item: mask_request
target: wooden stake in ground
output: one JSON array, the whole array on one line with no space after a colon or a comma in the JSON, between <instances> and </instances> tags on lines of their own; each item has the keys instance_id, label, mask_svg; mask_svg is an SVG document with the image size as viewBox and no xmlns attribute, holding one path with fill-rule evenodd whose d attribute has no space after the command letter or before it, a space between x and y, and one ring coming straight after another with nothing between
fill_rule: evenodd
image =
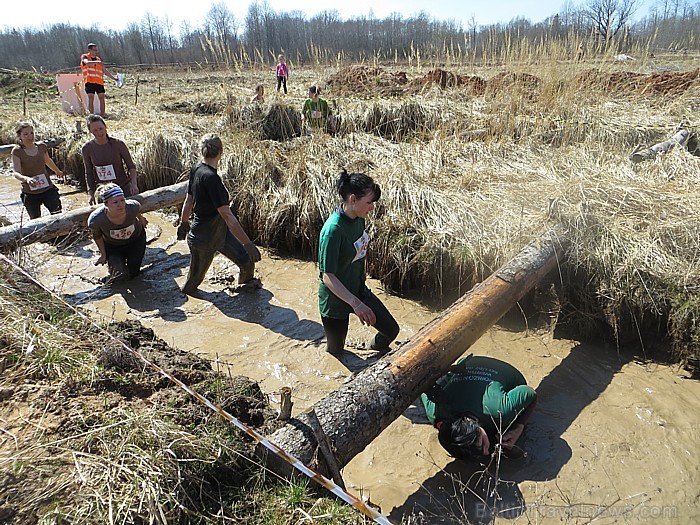
<instances>
[{"instance_id":1,"label":"wooden stake in ground","mask_svg":"<svg viewBox=\"0 0 700 525\"><path fill-rule=\"evenodd\" d=\"M407 343L356 375L348 382L316 403L313 408L327 437L332 442L338 467L342 468L408 408L413 401L428 388L490 327L495 323L547 274L556 267L567 243L565 238L557 231L550 231L541 238L530 243L519 254L497 271L467 293L433 321L424 327ZM270 439L306 464L311 462L316 451L317 442L312 429L312 421L308 413L303 413L273 434ZM274 470L284 475L291 474L291 466L272 457L267 457L267 463ZM329 466L319 465L320 470L330 474ZM258 453L265 455L264 449L259 448Z\"/></svg>"},{"instance_id":2,"label":"wooden stake in ground","mask_svg":"<svg viewBox=\"0 0 700 525\"><path fill-rule=\"evenodd\" d=\"M630 160L635 163L653 159L658 155L667 152L675 146L677 145L684 146L690 136L689 130L681 129L670 139L666 141L645 149L640 149L639 145L630 156Z\"/></svg>"},{"instance_id":3,"label":"wooden stake in ground","mask_svg":"<svg viewBox=\"0 0 700 525\"><path fill-rule=\"evenodd\" d=\"M45 216L37 219L0 228L0 251L6 251L19 245L23 245L50 240L58 236L70 233L75 228L86 224L87 219L96 206L89 206L54 215ZM141 202L141 210L143 213L183 203L186 195L188 180L174 185L143 192L133 198Z\"/></svg>"}]
</instances>

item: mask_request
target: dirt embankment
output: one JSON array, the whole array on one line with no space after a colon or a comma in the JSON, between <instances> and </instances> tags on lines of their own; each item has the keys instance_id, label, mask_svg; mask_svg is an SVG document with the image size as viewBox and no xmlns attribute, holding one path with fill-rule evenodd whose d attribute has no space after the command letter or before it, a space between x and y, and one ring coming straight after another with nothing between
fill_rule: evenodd
<instances>
[{"instance_id":1,"label":"dirt embankment","mask_svg":"<svg viewBox=\"0 0 700 525\"><path fill-rule=\"evenodd\" d=\"M173 348L136 321L114 322L106 329L118 339L114 339L6 269L0 268L4 283L0 312L5 329L0 339L0 419L2 426L0 437L0 523L37 523L48 516L61 522L82 523L106 523L108 515L129 522L142 522L155 515L166 516L169 523L195 516L214 516L227 504L238 499L255 469L241 457L252 457L252 442L206 407L125 348L119 340L162 367L241 420L268 434L277 427L276 415L257 383L247 378L213 371L210 362L188 352Z\"/></svg>"},{"instance_id":2,"label":"dirt embankment","mask_svg":"<svg viewBox=\"0 0 700 525\"><path fill-rule=\"evenodd\" d=\"M433 69L421 77L408 80L405 72L390 72L382 68L362 65L353 65L340 71L329 78L327 84L334 94L343 95L353 95L403 96L414 94L435 85L442 89L453 88L462 89L474 96L481 96L489 93L494 94L510 89L517 88L528 93L532 99L536 96L543 80L534 75L526 73L502 72L489 79L485 79L475 75L462 75L439 68ZM602 90L618 92L631 92L639 94L676 94L684 92L697 82L700 75L700 68L687 72L668 72L648 74L618 71L614 72L602 72L597 69L590 69L579 74L575 80L578 89L591 90Z\"/></svg>"}]
</instances>

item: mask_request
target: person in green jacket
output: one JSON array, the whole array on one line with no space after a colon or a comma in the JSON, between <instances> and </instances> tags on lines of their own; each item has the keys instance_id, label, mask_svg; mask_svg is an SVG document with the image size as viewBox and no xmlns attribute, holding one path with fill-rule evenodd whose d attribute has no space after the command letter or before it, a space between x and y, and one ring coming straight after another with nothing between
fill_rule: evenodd
<instances>
[{"instance_id":1,"label":"person in green jacket","mask_svg":"<svg viewBox=\"0 0 700 525\"><path fill-rule=\"evenodd\" d=\"M326 221L320 234L318 258L320 278L318 295L321 318L327 340L327 352L337 355L343 351L348 328L350 314L354 312L363 324L373 326L378 332L370 346L382 354L389 352L391 343L399 334L399 325L384 305L365 284L365 259L370 239L365 229L365 219L374 208L374 203L381 197L381 190L371 177L361 173L348 174L344 169L335 185L342 199L341 203Z\"/></svg>"},{"instance_id":2,"label":"person in green jacket","mask_svg":"<svg viewBox=\"0 0 700 525\"><path fill-rule=\"evenodd\" d=\"M426 392L421 395L428 419L438 430L438 437L441 445L452 456L466 461L489 455L496 449L495 444L499 443L506 456L515 457L523 453L515 445L522 434L526 422L534 410L537 396L535 390L528 386L522 374L514 366L492 357L471 355L460 360Z\"/></svg>"},{"instance_id":3,"label":"person in green jacket","mask_svg":"<svg viewBox=\"0 0 700 525\"><path fill-rule=\"evenodd\" d=\"M326 100L320 97L320 90L316 85L309 87L308 96L303 105L302 114L304 122L309 124L313 128L325 130L335 133L336 129L336 120Z\"/></svg>"}]
</instances>

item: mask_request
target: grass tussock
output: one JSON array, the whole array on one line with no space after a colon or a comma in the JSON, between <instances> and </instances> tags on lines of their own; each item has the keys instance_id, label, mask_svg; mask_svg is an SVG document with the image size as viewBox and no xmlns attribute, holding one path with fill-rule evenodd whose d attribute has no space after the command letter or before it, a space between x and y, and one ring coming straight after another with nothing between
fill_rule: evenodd
<instances>
[{"instance_id":1,"label":"grass tussock","mask_svg":"<svg viewBox=\"0 0 700 525\"><path fill-rule=\"evenodd\" d=\"M225 421L106 338L105 334L7 266L0 264L0 320L5 328L0 341L0 416L2 423L0 438L0 521L14 523L213 523L232 522L245 524L286 523L311 515L319 523L356 524L364 521L353 509L327 498L318 498L304 481L287 482L270 476L252 457L253 443ZM160 364L237 417L265 433L278 425L264 395L253 381L212 371L208 361L170 347L135 322L110 325L110 331Z\"/></svg>"}]
</instances>

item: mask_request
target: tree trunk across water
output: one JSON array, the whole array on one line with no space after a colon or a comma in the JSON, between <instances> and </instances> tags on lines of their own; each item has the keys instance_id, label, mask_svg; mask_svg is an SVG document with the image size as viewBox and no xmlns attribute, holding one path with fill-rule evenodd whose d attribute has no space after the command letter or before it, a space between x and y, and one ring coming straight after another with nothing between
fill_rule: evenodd
<instances>
[{"instance_id":1,"label":"tree trunk across water","mask_svg":"<svg viewBox=\"0 0 700 525\"><path fill-rule=\"evenodd\" d=\"M64 142L66 140L63 138L52 138L41 141L38 141L37 144L45 144L48 148L52 148L56 147ZM0 154L6 154L10 153L13 148L14 148L16 144L9 144L5 145L0 145Z\"/></svg>"},{"instance_id":2,"label":"tree trunk across water","mask_svg":"<svg viewBox=\"0 0 700 525\"><path fill-rule=\"evenodd\" d=\"M85 224L90 214L97 206L89 206L53 215L46 216L22 223L17 223L0 229L0 252L15 248L17 246L46 241L69 233L75 228ZM186 197L188 180L180 183L144 192L131 198L140 201L143 213L182 203Z\"/></svg>"},{"instance_id":3,"label":"tree trunk across water","mask_svg":"<svg viewBox=\"0 0 700 525\"><path fill-rule=\"evenodd\" d=\"M532 288L555 267L568 242L560 232L553 230L526 246L520 253L481 283L476 286L435 319L424 327L407 343L356 375L348 382L312 406L325 433L332 443L337 462L341 468L359 453L396 419L426 390L476 341ZM317 452L317 445L307 413L302 413L272 435L269 439L310 467L314 460L321 457ZM267 454L266 450L259 446L258 453L266 458L268 464L273 470L288 476L292 471L289 464ZM328 467L322 463L312 465L328 477Z\"/></svg>"}]
</instances>

